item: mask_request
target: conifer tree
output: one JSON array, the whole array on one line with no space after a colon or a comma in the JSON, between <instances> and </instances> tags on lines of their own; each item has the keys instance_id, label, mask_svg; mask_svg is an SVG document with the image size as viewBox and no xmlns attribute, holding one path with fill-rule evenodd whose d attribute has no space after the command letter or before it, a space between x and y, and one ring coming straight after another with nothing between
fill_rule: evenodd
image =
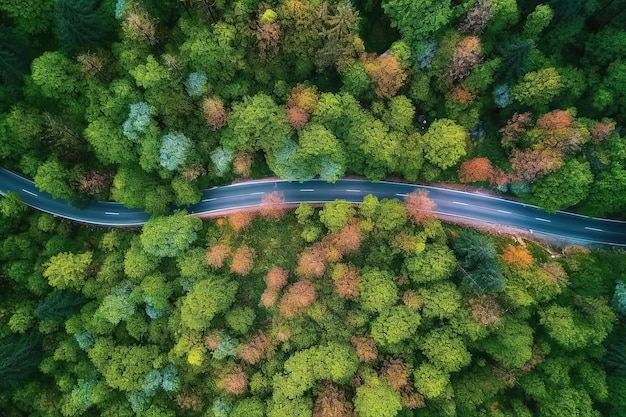
<instances>
[{"instance_id":1,"label":"conifer tree","mask_svg":"<svg viewBox=\"0 0 626 417\"><path fill-rule=\"evenodd\" d=\"M93 47L101 45L104 41L107 35L107 28L97 8L99 2L95 0L58 0L56 10L56 15L57 35L64 48L71 51L77 49Z\"/></svg>"}]
</instances>

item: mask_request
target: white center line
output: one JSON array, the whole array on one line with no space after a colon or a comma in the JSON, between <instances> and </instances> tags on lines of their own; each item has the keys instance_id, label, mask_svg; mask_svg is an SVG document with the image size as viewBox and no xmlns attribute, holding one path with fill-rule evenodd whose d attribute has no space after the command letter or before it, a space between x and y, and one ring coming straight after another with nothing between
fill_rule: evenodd
<instances>
[{"instance_id":1,"label":"white center line","mask_svg":"<svg viewBox=\"0 0 626 417\"><path fill-rule=\"evenodd\" d=\"M503 210L497 210L498 212L506 214L512 214L511 212Z\"/></svg>"},{"instance_id":2,"label":"white center line","mask_svg":"<svg viewBox=\"0 0 626 417\"><path fill-rule=\"evenodd\" d=\"M404 193L397 193L395 194L396 196L405 197L409 195L405 193Z\"/></svg>"},{"instance_id":3,"label":"white center line","mask_svg":"<svg viewBox=\"0 0 626 417\"><path fill-rule=\"evenodd\" d=\"M468 203L453 201L453 205L454 204L466 206L470 205Z\"/></svg>"},{"instance_id":4,"label":"white center line","mask_svg":"<svg viewBox=\"0 0 626 417\"><path fill-rule=\"evenodd\" d=\"M545 222L551 222L551 220L540 218L534 218L537 220Z\"/></svg>"},{"instance_id":5,"label":"white center line","mask_svg":"<svg viewBox=\"0 0 626 417\"><path fill-rule=\"evenodd\" d=\"M255 192L253 193L248 194L250 195L261 195L266 193L263 192Z\"/></svg>"},{"instance_id":6,"label":"white center line","mask_svg":"<svg viewBox=\"0 0 626 417\"><path fill-rule=\"evenodd\" d=\"M207 198L209 199L204 199L200 201L202 202L208 202L216 200L216 198Z\"/></svg>"},{"instance_id":7,"label":"white center line","mask_svg":"<svg viewBox=\"0 0 626 417\"><path fill-rule=\"evenodd\" d=\"M119 213L117 212L105 212L105 215L119 215Z\"/></svg>"},{"instance_id":8,"label":"white center line","mask_svg":"<svg viewBox=\"0 0 626 417\"><path fill-rule=\"evenodd\" d=\"M591 227L585 227L585 229L598 232L602 232L604 230L600 229Z\"/></svg>"},{"instance_id":9,"label":"white center line","mask_svg":"<svg viewBox=\"0 0 626 417\"><path fill-rule=\"evenodd\" d=\"M312 192L316 190L312 189L301 189L298 191L303 192Z\"/></svg>"},{"instance_id":10,"label":"white center line","mask_svg":"<svg viewBox=\"0 0 626 417\"><path fill-rule=\"evenodd\" d=\"M356 189L347 189L346 192L360 192L360 190Z\"/></svg>"},{"instance_id":11,"label":"white center line","mask_svg":"<svg viewBox=\"0 0 626 417\"><path fill-rule=\"evenodd\" d=\"M24 189L22 189L22 191L33 196L38 197L38 195L28 190Z\"/></svg>"}]
</instances>

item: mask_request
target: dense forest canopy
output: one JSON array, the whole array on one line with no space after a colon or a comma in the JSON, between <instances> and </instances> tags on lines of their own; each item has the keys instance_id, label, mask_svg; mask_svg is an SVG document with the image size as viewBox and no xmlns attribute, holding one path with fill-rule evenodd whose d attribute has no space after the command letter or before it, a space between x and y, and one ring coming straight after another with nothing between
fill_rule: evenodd
<instances>
[{"instance_id":1,"label":"dense forest canopy","mask_svg":"<svg viewBox=\"0 0 626 417\"><path fill-rule=\"evenodd\" d=\"M241 212L208 222L171 209L199 202L202 189L240 179L276 176L294 181L317 177L331 182L348 175L426 182L457 182L483 186L551 211L569 209L588 215L624 218L626 203L626 4L620 0L83 0L0 1L0 165L32 178L40 189L80 207L87 199L114 200L154 215L141 231L90 229L28 210L12 192L0 199L0 411L6 416L275 417L512 416L626 416L626 258L622 253L571 249L553 255L531 242L460 229L432 219L427 194L409 195L404 202L366 197L358 209L341 200L317 208L305 203L289 213L275 194L257 213Z\"/></svg>"}]
</instances>

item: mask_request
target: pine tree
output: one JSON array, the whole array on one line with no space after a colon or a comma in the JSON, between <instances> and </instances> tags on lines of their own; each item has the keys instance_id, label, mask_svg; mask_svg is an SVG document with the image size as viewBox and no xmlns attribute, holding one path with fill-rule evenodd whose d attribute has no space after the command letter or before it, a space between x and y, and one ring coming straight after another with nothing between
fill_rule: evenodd
<instances>
[{"instance_id":1,"label":"pine tree","mask_svg":"<svg viewBox=\"0 0 626 417\"><path fill-rule=\"evenodd\" d=\"M15 385L20 381L26 378L36 370L43 355L40 344L41 344L40 336L36 333L29 333L9 341L4 341L0 346L0 390L6 389Z\"/></svg>"},{"instance_id":2,"label":"pine tree","mask_svg":"<svg viewBox=\"0 0 626 417\"><path fill-rule=\"evenodd\" d=\"M518 38L512 40L502 47L498 48L498 54L502 57L502 61L496 73L496 77L502 81L512 81L514 80L524 73L524 66L530 55L533 45L531 40Z\"/></svg>"},{"instance_id":3,"label":"pine tree","mask_svg":"<svg viewBox=\"0 0 626 417\"><path fill-rule=\"evenodd\" d=\"M93 47L101 45L107 37L107 28L97 8L99 1L95 0L58 0L56 10L57 36L66 49L71 51L77 49Z\"/></svg>"}]
</instances>

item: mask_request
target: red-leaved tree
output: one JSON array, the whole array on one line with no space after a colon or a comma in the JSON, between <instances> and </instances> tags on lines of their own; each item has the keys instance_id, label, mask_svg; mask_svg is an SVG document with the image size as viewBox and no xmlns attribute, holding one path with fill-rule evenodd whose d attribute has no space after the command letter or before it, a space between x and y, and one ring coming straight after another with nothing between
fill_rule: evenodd
<instances>
[{"instance_id":1,"label":"red-leaved tree","mask_svg":"<svg viewBox=\"0 0 626 417\"><path fill-rule=\"evenodd\" d=\"M308 277L314 277L319 278L325 273L327 254L325 248L320 244L316 244L305 249L301 254L298 260L298 264L296 272L299 276Z\"/></svg>"},{"instance_id":2,"label":"red-leaved tree","mask_svg":"<svg viewBox=\"0 0 626 417\"><path fill-rule=\"evenodd\" d=\"M346 399L345 392L335 385L329 382L328 381L316 399L312 416L315 417L350 417L354 416L352 403Z\"/></svg>"},{"instance_id":3,"label":"red-leaved tree","mask_svg":"<svg viewBox=\"0 0 626 417\"><path fill-rule=\"evenodd\" d=\"M287 287L279 303L280 315L286 318L291 318L296 316L302 314L307 307L314 303L317 298L317 292L313 283L307 279L303 279Z\"/></svg>"},{"instance_id":4,"label":"red-leaved tree","mask_svg":"<svg viewBox=\"0 0 626 417\"><path fill-rule=\"evenodd\" d=\"M501 142L502 146L506 148L514 147L515 145L522 137L527 130L533 123L531 112L526 112L524 113L514 113L512 117L508 120L506 124L500 131L502 135Z\"/></svg>"},{"instance_id":5,"label":"red-leaved tree","mask_svg":"<svg viewBox=\"0 0 626 417\"><path fill-rule=\"evenodd\" d=\"M434 210L436 206L434 202L428 197L428 191L424 190L415 190L407 195L404 201L404 205L408 212L411 219L414 224L422 224L426 221L436 217Z\"/></svg>"},{"instance_id":6,"label":"red-leaved tree","mask_svg":"<svg viewBox=\"0 0 626 417\"><path fill-rule=\"evenodd\" d=\"M458 173L460 182L464 183L468 183L480 181L492 181L493 167L488 158L484 157L470 159L462 163Z\"/></svg>"},{"instance_id":7,"label":"red-leaved tree","mask_svg":"<svg viewBox=\"0 0 626 417\"><path fill-rule=\"evenodd\" d=\"M213 130L217 130L226 125L228 120L228 114L221 100L217 98L205 98L202 103L202 107L206 121L207 125Z\"/></svg>"},{"instance_id":8,"label":"red-leaved tree","mask_svg":"<svg viewBox=\"0 0 626 417\"><path fill-rule=\"evenodd\" d=\"M250 226L255 216L255 213L251 211L237 211L227 216L228 221L230 225L235 231L239 231L246 228Z\"/></svg>"},{"instance_id":9,"label":"red-leaved tree","mask_svg":"<svg viewBox=\"0 0 626 417\"><path fill-rule=\"evenodd\" d=\"M274 354L275 346L273 339L268 335L262 331L261 331L249 339L246 343L242 344L238 354L241 359L247 363L253 365L257 363L263 358L268 359Z\"/></svg>"},{"instance_id":10,"label":"red-leaved tree","mask_svg":"<svg viewBox=\"0 0 626 417\"><path fill-rule=\"evenodd\" d=\"M241 366L235 366L233 369L226 373L219 379L217 384L220 389L224 390L227 394L234 395L243 395L247 391L248 385L248 378L246 374Z\"/></svg>"},{"instance_id":11,"label":"red-leaved tree","mask_svg":"<svg viewBox=\"0 0 626 417\"><path fill-rule=\"evenodd\" d=\"M222 244L216 244L209 249L206 254L205 258L207 263L215 268L222 268L225 258L230 254L230 249L226 245Z\"/></svg>"},{"instance_id":12,"label":"red-leaved tree","mask_svg":"<svg viewBox=\"0 0 626 417\"><path fill-rule=\"evenodd\" d=\"M234 252L232 259L230 271L234 273L244 276L249 274L252 269L254 261L253 256L254 258L255 251L244 243Z\"/></svg>"},{"instance_id":13,"label":"red-leaved tree","mask_svg":"<svg viewBox=\"0 0 626 417\"><path fill-rule=\"evenodd\" d=\"M375 93L382 98L390 98L394 96L403 84L408 75L402 70L400 63L393 54L389 54L380 56L376 56L372 54L363 54L361 58L366 70L374 85Z\"/></svg>"},{"instance_id":14,"label":"red-leaved tree","mask_svg":"<svg viewBox=\"0 0 626 417\"><path fill-rule=\"evenodd\" d=\"M545 150L527 149L523 150L513 149L511 156L511 166L516 172L518 176L527 181L532 181L538 175L544 175L557 170L562 167L563 161L561 153L554 150Z\"/></svg>"},{"instance_id":15,"label":"red-leaved tree","mask_svg":"<svg viewBox=\"0 0 626 417\"><path fill-rule=\"evenodd\" d=\"M283 217L287 209L285 202L285 198L283 193L276 191L264 194L259 207L259 212L261 216L267 219L279 220Z\"/></svg>"}]
</instances>

